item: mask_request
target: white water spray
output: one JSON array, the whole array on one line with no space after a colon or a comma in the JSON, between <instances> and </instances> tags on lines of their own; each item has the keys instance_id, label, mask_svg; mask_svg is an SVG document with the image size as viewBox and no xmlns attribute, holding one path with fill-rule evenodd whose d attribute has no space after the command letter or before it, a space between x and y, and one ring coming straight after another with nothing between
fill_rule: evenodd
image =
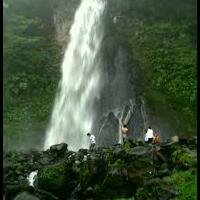
<instances>
[{"instance_id":1,"label":"white water spray","mask_svg":"<svg viewBox=\"0 0 200 200\"><path fill-rule=\"evenodd\" d=\"M101 71L98 66L97 55L99 51L103 35L101 19L105 6L105 0L83 0L75 14L75 19L70 31L70 36L71 40L65 53L62 65L62 78L59 84L59 90L57 93L49 127L48 127L45 140L44 149L48 149L51 145L66 142L71 150L76 150L80 148L88 148L89 143L86 134L91 131L92 125L93 123L94 111L93 107L95 99L99 96Z\"/></svg>"},{"instance_id":2,"label":"white water spray","mask_svg":"<svg viewBox=\"0 0 200 200\"><path fill-rule=\"evenodd\" d=\"M38 170L31 172L27 178L28 182L29 185L33 187L34 187L34 183L38 173Z\"/></svg>"}]
</instances>

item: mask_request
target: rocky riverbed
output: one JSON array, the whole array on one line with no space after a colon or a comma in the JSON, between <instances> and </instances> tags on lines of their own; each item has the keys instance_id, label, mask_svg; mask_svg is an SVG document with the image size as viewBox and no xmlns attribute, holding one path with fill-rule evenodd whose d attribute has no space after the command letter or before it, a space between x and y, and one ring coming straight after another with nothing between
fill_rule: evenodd
<instances>
[{"instance_id":1,"label":"rocky riverbed","mask_svg":"<svg viewBox=\"0 0 200 200\"><path fill-rule=\"evenodd\" d=\"M139 141L129 141L123 145L117 145L106 148L98 148L93 151L86 149L81 149L77 152L68 150L68 145L64 143L52 146L46 151L14 152L3 152L4 159L3 166L3 195L6 200L52 200L56 199L71 200L93 200L97 199L104 200L132 199L139 200L155 199L164 200L176 198L184 199L180 197L189 195L188 199L196 199L196 178L197 156L196 150L197 146L197 137L185 138L172 137L168 142L163 143L152 146ZM27 178L30 173L38 169L38 174L34 183L35 187L29 186ZM187 192L191 186L191 190Z\"/></svg>"}]
</instances>

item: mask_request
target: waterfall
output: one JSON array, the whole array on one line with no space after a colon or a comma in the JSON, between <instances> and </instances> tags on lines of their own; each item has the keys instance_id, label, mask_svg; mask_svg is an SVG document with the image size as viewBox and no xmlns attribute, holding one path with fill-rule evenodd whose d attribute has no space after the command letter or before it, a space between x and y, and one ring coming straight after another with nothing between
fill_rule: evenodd
<instances>
[{"instance_id":1,"label":"waterfall","mask_svg":"<svg viewBox=\"0 0 200 200\"><path fill-rule=\"evenodd\" d=\"M94 114L94 106L95 100L99 97L101 72L97 57L103 36L103 33L101 19L105 6L105 0L82 0L75 14L74 21L70 30L70 41L66 50L61 68L62 72L62 78L61 78L56 96L50 123L47 129L46 134L44 148L45 149L49 148L49 146L63 142L66 142L71 150L77 150L80 148L88 148L89 142L86 134L91 131Z\"/></svg>"},{"instance_id":2,"label":"waterfall","mask_svg":"<svg viewBox=\"0 0 200 200\"><path fill-rule=\"evenodd\" d=\"M38 170L31 172L27 178L28 182L28 183L30 186L34 187L34 183L36 179L37 178Z\"/></svg>"}]
</instances>

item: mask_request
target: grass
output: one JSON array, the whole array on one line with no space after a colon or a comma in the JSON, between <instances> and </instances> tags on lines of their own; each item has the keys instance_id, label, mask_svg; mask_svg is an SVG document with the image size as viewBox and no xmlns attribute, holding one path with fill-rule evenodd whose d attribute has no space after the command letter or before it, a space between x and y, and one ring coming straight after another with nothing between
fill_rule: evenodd
<instances>
[{"instance_id":1,"label":"grass","mask_svg":"<svg viewBox=\"0 0 200 200\"><path fill-rule=\"evenodd\" d=\"M177 197L172 200L196 200L197 198L197 178L196 174L194 174L190 171L182 171L180 172L175 172L170 176L164 178L164 180L167 184L172 185L173 185L177 188L178 192L179 193Z\"/></svg>"}]
</instances>

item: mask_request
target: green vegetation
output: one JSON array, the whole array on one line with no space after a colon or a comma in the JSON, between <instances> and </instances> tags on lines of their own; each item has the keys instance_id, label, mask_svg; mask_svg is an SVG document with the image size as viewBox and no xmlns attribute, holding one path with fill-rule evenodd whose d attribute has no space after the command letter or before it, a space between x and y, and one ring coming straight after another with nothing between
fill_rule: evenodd
<instances>
[{"instance_id":1,"label":"green vegetation","mask_svg":"<svg viewBox=\"0 0 200 200\"><path fill-rule=\"evenodd\" d=\"M172 157L172 162L176 165L178 165L181 169L181 167L183 168L187 168L185 169L192 167L197 167L197 160L196 156L194 156L190 153L187 152L180 149L177 149L177 150L173 152Z\"/></svg>"},{"instance_id":2,"label":"green vegetation","mask_svg":"<svg viewBox=\"0 0 200 200\"><path fill-rule=\"evenodd\" d=\"M172 175L168 177L165 177L164 180L167 184L171 186L172 185L176 186L178 190L178 196L172 200L196 200L197 198L197 178L196 174L195 174L190 171L182 171L180 172L176 172L172 173Z\"/></svg>"},{"instance_id":3,"label":"green vegetation","mask_svg":"<svg viewBox=\"0 0 200 200\"><path fill-rule=\"evenodd\" d=\"M62 56L61 54L60 47L55 39L54 27L52 23L53 2L49 0L45 1L17 0L8 0L4 2L7 6L4 9L4 18L3 25L4 29L3 34L3 57L4 61L3 66L3 73L4 77L3 88L4 96L3 94L4 128L4 134L7 140L15 141L15 146L18 147L18 141L23 140L23 136L35 131L38 132L43 132L49 118L52 109L55 93L59 78L59 68Z\"/></svg>"},{"instance_id":4,"label":"green vegetation","mask_svg":"<svg viewBox=\"0 0 200 200\"><path fill-rule=\"evenodd\" d=\"M168 23L160 22L152 25L140 26L136 36L133 37L133 44L137 44L134 50L135 54L135 59L139 60L142 71L146 72L148 69L145 79L145 85L148 85L146 98L151 97L152 90L156 90L164 94L166 101L170 103L177 112L179 117L188 123L184 123L183 128L188 131L194 132L196 113L196 93L197 83L196 64L197 66L196 55L197 51L191 43L191 39L187 31L190 27L190 23L182 25L175 25Z\"/></svg>"},{"instance_id":5,"label":"green vegetation","mask_svg":"<svg viewBox=\"0 0 200 200\"><path fill-rule=\"evenodd\" d=\"M106 41L107 46L113 46L109 50L105 50L106 54L105 58L112 58L116 51L118 44L122 45L128 53L129 57L129 64L134 67L133 73L137 72L137 79L134 83L137 92L144 95L148 103L148 106L157 111L161 115L176 116L176 124L180 134L191 134L195 135L196 131L197 83L197 23L196 0L189 1L173 0L175 1L154 0L150 1L146 0L135 1L127 0L123 1L117 0L109 0L108 9L108 19L106 25L108 29L108 35ZM116 17L116 21L114 24L114 17Z\"/></svg>"},{"instance_id":6,"label":"green vegetation","mask_svg":"<svg viewBox=\"0 0 200 200\"><path fill-rule=\"evenodd\" d=\"M65 169L65 165L62 163L60 163L53 166L49 166L43 169L39 176L41 181L42 186L43 184L47 187L51 186L53 190L54 189L60 189L63 185L65 179L64 175L66 170Z\"/></svg>"}]
</instances>

